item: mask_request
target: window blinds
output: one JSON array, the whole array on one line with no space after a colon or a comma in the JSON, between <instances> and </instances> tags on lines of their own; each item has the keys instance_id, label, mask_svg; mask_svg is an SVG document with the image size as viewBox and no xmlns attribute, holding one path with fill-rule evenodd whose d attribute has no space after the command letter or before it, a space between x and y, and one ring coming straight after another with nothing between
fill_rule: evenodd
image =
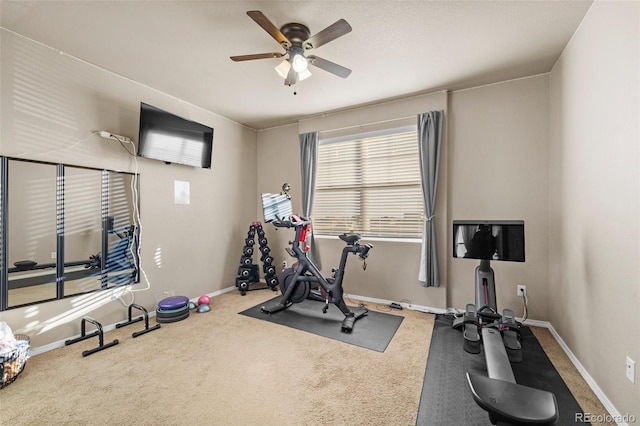
<instances>
[{"instance_id":1,"label":"window blinds","mask_svg":"<svg viewBox=\"0 0 640 426\"><path fill-rule=\"evenodd\" d=\"M324 235L338 235L344 232L358 232L366 236L391 237L422 237L424 210L421 185L417 134L415 130L408 131L404 130L399 132L365 137L355 136L351 139L321 141L319 146L313 216L314 233Z\"/></svg>"}]
</instances>

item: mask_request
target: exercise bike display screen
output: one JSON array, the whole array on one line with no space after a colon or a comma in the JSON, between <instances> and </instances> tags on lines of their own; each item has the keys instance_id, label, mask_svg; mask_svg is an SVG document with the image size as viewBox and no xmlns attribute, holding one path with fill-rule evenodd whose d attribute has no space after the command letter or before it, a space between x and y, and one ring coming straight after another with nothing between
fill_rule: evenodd
<instances>
[{"instance_id":1,"label":"exercise bike display screen","mask_svg":"<svg viewBox=\"0 0 640 426\"><path fill-rule=\"evenodd\" d=\"M497 221L493 220L483 221L459 220L453 222L453 258L463 258L525 262L525 246L524 221L519 220L507 221Z\"/></svg>"},{"instance_id":2,"label":"exercise bike display screen","mask_svg":"<svg viewBox=\"0 0 640 426\"><path fill-rule=\"evenodd\" d=\"M263 213L264 219L267 223L279 220L288 219L292 214L292 204L290 199L286 195L280 194L264 193L261 195L262 201Z\"/></svg>"}]
</instances>

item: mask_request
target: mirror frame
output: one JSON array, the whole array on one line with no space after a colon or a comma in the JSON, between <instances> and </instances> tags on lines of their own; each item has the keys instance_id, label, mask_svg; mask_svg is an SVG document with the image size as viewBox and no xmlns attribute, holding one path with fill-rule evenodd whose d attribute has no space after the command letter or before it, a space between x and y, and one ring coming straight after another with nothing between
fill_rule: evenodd
<instances>
[{"instance_id":1,"label":"mirror frame","mask_svg":"<svg viewBox=\"0 0 640 426\"><path fill-rule=\"evenodd\" d=\"M0 156L0 312L12 309L48 302L95 292L109 290L119 286L132 285L140 282L139 235L140 231L139 216L139 195L140 191L139 174L121 171L50 162ZM9 306L9 286L8 243L7 239L9 227L9 197L10 161L19 161L47 165L56 167L56 265L55 269L56 297ZM99 272L100 288L65 295L64 291L65 277L65 226L64 221L65 207L65 171L66 167L100 171L101 182L101 216L100 221L102 228L101 254L99 261ZM129 237L134 248L130 251L132 258L131 279L127 283L109 286L109 263L107 258L109 254L109 235L114 232L113 225L113 219L109 217L109 178L111 173L123 174L131 176L133 180L132 210L133 221Z\"/></svg>"}]
</instances>

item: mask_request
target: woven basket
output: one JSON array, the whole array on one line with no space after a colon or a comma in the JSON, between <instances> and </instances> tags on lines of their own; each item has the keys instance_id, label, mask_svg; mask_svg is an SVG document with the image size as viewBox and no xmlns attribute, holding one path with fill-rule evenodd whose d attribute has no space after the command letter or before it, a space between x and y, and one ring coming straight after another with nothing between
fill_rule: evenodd
<instances>
[{"instance_id":1,"label":"woven basket","mask_svg":"<svg viewBox=\"0 0 640 426\"><path fill-rule=\"evenodd\" d=\"M4 388L14 381L24 369L26 362L29 357L30 337L26 335L17 334L14 336L17 341L17 349L7 356L0 357L0 389Z\"/></svg>"}]
</instances>

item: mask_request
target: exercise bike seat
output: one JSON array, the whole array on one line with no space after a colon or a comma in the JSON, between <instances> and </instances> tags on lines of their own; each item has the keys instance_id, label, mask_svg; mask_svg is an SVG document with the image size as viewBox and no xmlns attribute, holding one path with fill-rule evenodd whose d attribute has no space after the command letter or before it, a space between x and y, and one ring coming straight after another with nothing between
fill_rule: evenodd
<instances>
[{"instance_id":1,"label":"exercise bike seat","mask_svg":"<svg viewBox=\"0 0 640 426\"><path fill-rule=\"evenodd\" d=\"M558 411L557 402L554 394L549 392L505 381L468 373L467 377L474 399L479 406L489 413L492 424L503 422L510 424L544 425L551 426L556 425L558 418Z\"/></svg>"},{"instance_id":2,"label":"exercise bike seat","mask_svg":"<svg viewBox=\"0 0 640 426\"><path fill-rule=\"evenodd\" d=\"M355 243L360 240L361 237L360 234L354 233L344 233L338 237L349 245L353 245Z\"/></svg>"}]
</instances>

